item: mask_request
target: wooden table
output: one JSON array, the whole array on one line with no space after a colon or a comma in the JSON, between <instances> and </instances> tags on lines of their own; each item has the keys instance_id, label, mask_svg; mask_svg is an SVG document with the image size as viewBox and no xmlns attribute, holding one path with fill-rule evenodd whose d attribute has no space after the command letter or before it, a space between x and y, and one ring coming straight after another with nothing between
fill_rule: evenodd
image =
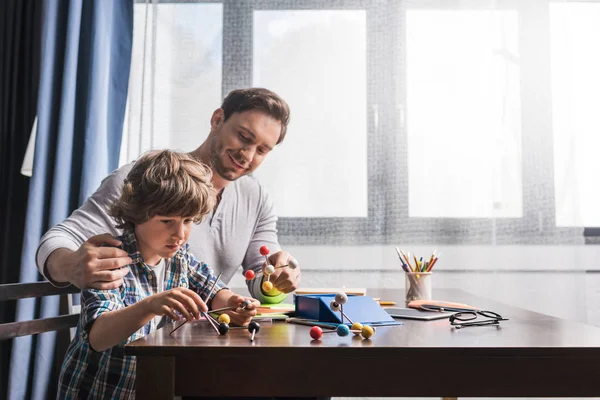
<instances>
[{"instance_id":1,"label":"wooden table","mask_svg":"<svg viewBox=\"0 0 600 400\"><path fill-rule=\"evenodd\" d=\"M371 340L326 334L321 341L311 341L309 327L279 322L262 324L254 342L250 342L247 330L232 330L225 336L218 336L205 321L190 322L170 336L167 327L126 346L126 353L137 356L137 399L172 399L174 395L230 396L327 396L470 397L600 397L600 328L560 319L478 297L456 290L434 290L434 298L465 303L496 312L509 319L498 326L469 327L457 330L450 327L448 320L426 321L405 320L403 326L379 327ZM401 291L368 291L371 296L398 300Z\"/></svg>"}]
</instances>

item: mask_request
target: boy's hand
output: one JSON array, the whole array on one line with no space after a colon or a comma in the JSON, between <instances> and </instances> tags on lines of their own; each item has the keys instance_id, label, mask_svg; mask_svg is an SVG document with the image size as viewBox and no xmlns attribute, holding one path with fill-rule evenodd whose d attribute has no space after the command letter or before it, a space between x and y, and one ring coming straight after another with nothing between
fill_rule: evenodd
<instances>
[{"instance_id":1,"label":"boy's hand","mask_svg":"<svg viewBox=\"0 0 600 400\"><path fill-rule=\"evenodd\" d=\"M176 321L180 320L180 315L187 320L200 319L200 312L208 312L208 307L197 293L187 288L179 287L153 295L149 297L148 296L150 311L158 316L166 315Z\"/></svg>"},{"instance_id":2,"label":"boy's hand","mask_svg":"<svg viewBox=\"0 0 600 400\"><path fill-rule=\"evenodd\" d=\"M289 261L292 257L288 252L283 250L269 256L269 263L275 267L275 272L270 276L270 280L274 288L283 293L290 293L297 289L300 282L300 267L293 269L289 267L277 268L284 265L289 265ZM267 265L263 264L263 268ZM263 281L266 279L263 276Z\"/></svg>"},{"instance_id":3,"label":"boy's hand","mask_svg":"<svg viewBox=\"0 0 600 400\"><path fill-rule=\"evenodd\" d=\"M249 297L245 297L237 294L233 294L227 301L227 306L237 306L236 310L231 310L227 312L229 314L232 323L237 325L244 326L248 324L251 320L251 318L257 314L256 308L260 306L260 303L255 299ZM244 309L241 308L246 300L250 302Z\"/></svg>"}]
</instances>

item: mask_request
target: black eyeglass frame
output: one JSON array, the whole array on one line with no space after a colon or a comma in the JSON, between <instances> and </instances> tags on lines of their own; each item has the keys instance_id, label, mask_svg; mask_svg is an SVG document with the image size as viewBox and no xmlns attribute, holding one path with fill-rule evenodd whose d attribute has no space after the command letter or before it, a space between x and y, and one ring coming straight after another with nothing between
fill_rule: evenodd
<instances>
[{"instance_id":1,"label":"black eyeglass frame","mask_svg":"<svg viewBox=\"0 0 600 400\"><path fill-rule=\"evenodd\" d=\"M450 324L457 329L460 329L464 327L474 326L495 325L499 325L499 321L508 321L509 319L503 317L499 314L491 311L473 309L471 308L449 307L445 307L434 305L423 305L418 308L428 311L442 312L447 311L456 313L449 317ZM473 321L478 318L478 314L486 318L485 320ZM458 323L454 321L465 321Z\"/></svg>"},{"instance_id":2,"label":"black eyeglass frame","mask_svg":"<svg viewBox=\"0 0 600 400\"><path fill-rule=\"evenodd\" d=\"M471 310L467 311L461 311L454 314L449 317L450 324L457 329L474 326L495 325L499 325L500 321L507 321L508 319L503 317L499 314L491 311L479 310ZM476 320L478 316L482 316L488 319L483 320Z\"/></svg>"}]
</instances>

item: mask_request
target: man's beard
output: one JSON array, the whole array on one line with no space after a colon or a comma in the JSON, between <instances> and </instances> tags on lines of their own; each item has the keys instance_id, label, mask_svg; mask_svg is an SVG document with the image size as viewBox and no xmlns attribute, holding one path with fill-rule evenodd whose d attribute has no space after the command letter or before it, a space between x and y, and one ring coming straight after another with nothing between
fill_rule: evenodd
<instances>
[{"instance_id":1,"label":"man's beard","mask_svg":"<svg viewBox=\"0 0 600 400\"><path fill-rule=\"evenodd\" d=\"M217 148L216 144L213 141L213 145L211 148L211 156L210 158L212 166L216 173L224 179L230 181L234 181L238 179L242 176L248 172L239 173L234 170L230 168L225 167L222 160L219 156L221 149ZM225 153L226 158L228 153Z\"/></svg>"}]
</instances>

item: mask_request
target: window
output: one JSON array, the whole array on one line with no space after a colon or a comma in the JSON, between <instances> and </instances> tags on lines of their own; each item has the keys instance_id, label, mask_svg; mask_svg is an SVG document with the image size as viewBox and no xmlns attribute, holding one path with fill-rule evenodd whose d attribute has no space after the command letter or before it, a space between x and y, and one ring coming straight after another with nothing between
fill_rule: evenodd
<instances>
[{"instance_id":1,"label":"window","mask_svg":"<svg viewBox=\"0 0 600 400\"><path fill-rule=\"evenodd\" d=\"M551 1L327 0L161 0L158 5L135 4L134 51L124 159L130 160L149 148L168 147L191 151L208 135L210 114L223 96L238 87L265 86L279 93L290 103L293 115L286 140L255 173L275 199L279 218L278 227L282 243L307 244L370 244L393 243L487 244L578 243L582 239L580 226L600 224L600 190L596 190L600 167L593 150L600 147L599 122L594 111L600 108L600 57L596 49L600 4L596 2ZM147 21L158 29L141 29Z\"/></svg>"},{"instance_id":2,"label":"window","mask_svg":"<svg viewBox=\"0 0 600 400\"><path fill-rule=\"evenodd\" d=\"M409 217L485 218L522 216L520 66L518 43L518 13L514 10L421 10L407 10L406 21L407 54L406 59L409 204ZM438 196L443 192L443 202Z\"/></svg>"},{"instance_id":3,"label":"window","mask_svg":"<svg viewBox=\"0 0 600 400\"><path fill-rule=\"evenodd\" d=\"M253 19L253 85L272 89L286 99L290 105L292 112L288 134L282 145L265 159L264 166L255 172L274 198L279 215L283 217L367 217L367 149L366 92L366 14L364 10L310 10L278 11L256 10Z\"/></svg>"},{"instance_id":4,"label":"window","mask_svg":"<svg viewBox=\"0 0 600 400\"><path fill-rule=\"evenodd\" d=\"M554 138L554 185L556 201L556 218L557 226L600 226L600 159L597 154L600 147L600 120L598 111L600 107L600 53L597 49L600 35L600 3L578 3L567 2L550 4L552 73L552 109Z\"/></svg>"}]
</instances>

